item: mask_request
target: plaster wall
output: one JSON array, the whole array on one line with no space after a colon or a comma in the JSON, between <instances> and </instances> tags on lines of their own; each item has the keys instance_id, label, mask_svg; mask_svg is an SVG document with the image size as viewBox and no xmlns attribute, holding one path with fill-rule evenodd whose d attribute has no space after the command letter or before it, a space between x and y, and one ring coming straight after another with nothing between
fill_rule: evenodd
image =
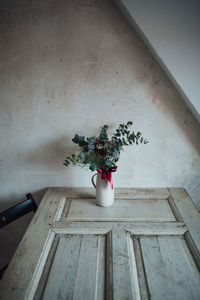
<instances>
[{"instance_id":1,"label":"plaster wall","mask_svg":"<svg viewBox=\"0 0 200 300\"><path fill-rule=\"evenodd\" d=\"M39 201L47 186L90 187L92 173L78 168L67 168L62 165L65 157L78 149L71 141L75 133L87 136L98 134L100 126L108 123L111 134L119 123L133 120L136 130L140 130L149 141L147 145L126 148L119 163L119 169L114 175L115 187L185 187L191 196L196 206L200 207L199 191L200 175L200 142L199 138L200 126L168 79L150 54L147 48L113 1L107 0L98 1L94 0L75 1L55 0L15 1L7 0L2 3L1 20L1 55L0 88L0 141L1 145L0 158L0 210L4 209L23 199L26 192L32 192ZM2 261L9 258L19 241L29 221L29 215L10 227L8 231L1 230L0 247L6 257L0 256Z\"/></svg>"},{"instance_id":2,"label":"plaster wall","mask_svg":"<svg viewBox=\"0 0 200 300\"><path fill-rule=\"evenodd\" d=\"M188 0L153 0L149 1L143 0L115 0L132 18L138 30L145 40L147 44L177 88L199 122L200 122L200 44L200 2L197 0L186 1Z\"/></svg>"}]
</instances>

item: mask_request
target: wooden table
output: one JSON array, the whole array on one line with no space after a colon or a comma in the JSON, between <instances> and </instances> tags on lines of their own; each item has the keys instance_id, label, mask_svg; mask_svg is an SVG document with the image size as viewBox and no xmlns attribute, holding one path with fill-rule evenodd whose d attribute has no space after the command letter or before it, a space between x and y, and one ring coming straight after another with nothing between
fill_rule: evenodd
<instances>
[{"instance_id":1,"label":"wooden table","mask_svg":"<svg viewBox=\"0 0 200 300\"><path fill-rule=\"evenodd\" d=\"M200 299L200 257L199 253L200 245L200 217L191 200L184 189L177 188L169 189L164 188L152 189L115 189L115 204L107 209L95 205L94 189L81 189L49 188L46 193L8 268L4 277L0 284L0 298L5 300L38 299L72 299L76 300L105 299L168 299L177 300Z\"/></svg>"}]
</instances>

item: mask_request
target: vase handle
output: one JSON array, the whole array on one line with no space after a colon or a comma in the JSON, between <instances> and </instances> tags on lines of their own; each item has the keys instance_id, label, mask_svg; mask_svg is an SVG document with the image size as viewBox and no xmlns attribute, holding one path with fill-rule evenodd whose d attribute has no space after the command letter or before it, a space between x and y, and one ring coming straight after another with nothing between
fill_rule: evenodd
<instances>
[{"instance_id":1,"label":"vase handle","mask_svg":"<svg viewBox=\"0 0 200 300\"><path fill-rule=\"evenodd\" d=\"M92 185L93 183L94 188L96 188L96 185L94 181L94 177L98 174L97 173L93 175L91 179Z\"/></svg>"}]
</instances>

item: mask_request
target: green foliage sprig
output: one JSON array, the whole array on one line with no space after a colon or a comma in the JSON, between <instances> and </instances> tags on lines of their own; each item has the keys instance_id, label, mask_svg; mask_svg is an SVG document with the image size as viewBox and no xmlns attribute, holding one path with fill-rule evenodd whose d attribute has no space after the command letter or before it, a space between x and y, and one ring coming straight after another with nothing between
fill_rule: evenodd
<instances>
[{"instance_id":1,"label":"green foliage sprig","mask_svg":"<svg viewBox=\"0 0 200 300\"><path fill-rule=\"evenodd\" d=\"M124 150L123 147L135 144L137 145L142 144L146 144L149 142L143 138L141 132L135 132L129 128L133 125L133 121L128 121L127 124L120 124L111 138L109 140L107 132L109 126L105 125L101 128L101 130L99 137L94 136L87 138L80 136L77 133L72 140L76 144L82 149L69 157L67 157L64 163L65 167L70 165L74 166L77 165L84 166L88 166L91 171L96 171L94 170L101 169L107 171L111 168L116 166L116 164L120 157L120 152Z\"/></svg>"}]
</instances>

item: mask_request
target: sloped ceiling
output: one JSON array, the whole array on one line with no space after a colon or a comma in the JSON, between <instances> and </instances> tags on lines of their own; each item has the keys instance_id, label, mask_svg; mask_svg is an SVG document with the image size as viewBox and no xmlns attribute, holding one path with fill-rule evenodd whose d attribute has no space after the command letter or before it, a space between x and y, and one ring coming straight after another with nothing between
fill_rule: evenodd
<instances>
[{"instance_id":1,"label":"sloped ceiling","mask_svg":"<svg viewBox=\"0 0 200 300\"><path fill-rule=\"evenodd\" d=\"M200 122L200 20L199 16L200 10L200 2L197 0L186 1L188 0L171 0L167 1L163 0L153 0L149 1L145 0L115 0L122 10L127 16L133 24L147 44L154 55L183 97L189 107L199 122Z\"/></svg>"}]
</instances>

